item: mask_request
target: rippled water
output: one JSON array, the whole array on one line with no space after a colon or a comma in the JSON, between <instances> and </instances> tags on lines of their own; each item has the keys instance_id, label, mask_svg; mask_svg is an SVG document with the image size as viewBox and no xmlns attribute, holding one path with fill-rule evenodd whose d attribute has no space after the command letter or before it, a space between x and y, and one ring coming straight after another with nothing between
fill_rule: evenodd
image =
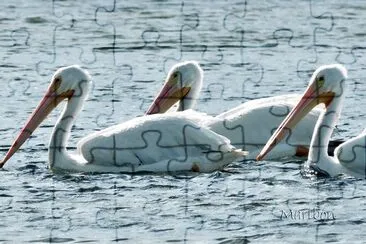
<instances>
[{"instance_id":1,"label":"rippled water","mask_svg":"<svg viewBox=\"0 0 366 244\"><path fill-rule=\"evenodd\" d=\"M303 91L313 70L321 64L341 62L349 69L348 89L343 112L335 138L350 138L364 128L365 89L365 5L363 1L342 2L338 1L269 1L265 3L252 1L199 2L193 1L88 1L15 1L1 3L0 21L1 113L0 135L2 140L1 149L4 154L16 134L43 95L52 73L57 67L77 63L90 71L94 84L88 100L73 129L69 145L74 146L79 139L95 130L142 115L161 85L169 67L180 60L198 59L205 71L204 89L196 109L212 114L217 114L250 99ZM56 110L1 171L0 198L0 242L108 242L237 243L290 242L294 243L335 242L363 242L366 214L365 181L346 177L331 179L304 177L301 173L301 161L284 162L235 163L222 172L178 177L174 175L142 175L84 174L64 175L54 174L47 169L47 147L50 134L60 110Z\"/></svg>"}]
</instances>

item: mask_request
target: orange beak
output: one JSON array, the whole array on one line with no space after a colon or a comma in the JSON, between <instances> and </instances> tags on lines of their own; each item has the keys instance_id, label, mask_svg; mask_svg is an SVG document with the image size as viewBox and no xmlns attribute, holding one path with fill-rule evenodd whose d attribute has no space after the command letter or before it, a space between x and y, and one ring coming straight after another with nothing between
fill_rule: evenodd
<instances>
[{"instance_id":1,"label":"orange beak","mask_svg":"<svg viewBox=\"0 0 366 244\"><path fill-rule=\"evenodd\" d=\"M42 99L37 107L32 114L19 134L6 154L5 158L0 162L0 167L1 169L4 165L12 156L22 145L32 134L34 131L48 115L58 104L66 98L70 98L73 94L73 90L61 94L57 94L56 91L59 85L57 82L53 82L49 87L45 95Z\"/></svg>"},{"instance_id":2,"label":"orange beak","mask_svg":"<svg viewBox=\"0 0 366 244\"><path fill-rule=\"evenodd\" d=\"M326 107L330 104L334 97L336 93L332 92L319 93L319 90L317 86L317 82L315 82L309 86L300 100L298 104L294 107L272 135L260 153L256 158L258 161L263 159L285 136L291 133L291 131L301 119L307 115L314 107L321 103L325 103Z\"/></svg>"},{"instance_id":3,"label":"orange beak","mask_svg":"<svg viewBox=\"0 0 366 244\"><path fill-rule=\"evenodd\" d=\"M159 113L165 113L170 108L177 102L182 99L188 94L191 89L190 87L182 87L181 84L180 79L180 75L178 72L175 77L171 76L154 100L150 106L145 114L146 115L154 114Z\"/></svg>"}]
</instances>

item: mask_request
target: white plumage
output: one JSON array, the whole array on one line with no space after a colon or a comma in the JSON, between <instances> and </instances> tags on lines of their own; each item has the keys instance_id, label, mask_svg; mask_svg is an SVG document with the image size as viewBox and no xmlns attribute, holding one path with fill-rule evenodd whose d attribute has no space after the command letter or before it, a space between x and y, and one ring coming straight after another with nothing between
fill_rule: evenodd
<instances>
[{"instance_id":1,"label":"white plumage","mask_svg":"<svg viewBox=\"0 0 366 244\"><path fill-rule=\"evenodd\" d=\"M245 159L254 159L273 132L300 99L300 94L284 95L258 99L247 102L229 110L215 117L209 116L201 118L201 123L217 133L230 139L231 143L236 147L249 152ZM190 109L196 104L202 86L203 76L203 71L197 62L193 61L187 61L175 65L169 72L165 83L161 90L154 100L146 113L147 114L163 113L169 110L174 104L178 102L178 111ZM267 159L276 159L295 156L306 156L311 139L311 135L313 131L318 117L321 111L320 109L315 109L305 117L291 133L288 139L282 142L272 151L268 154Z\"/></svg>"},{"instance_id":2,"label":"white plumage","mask_svg":"<svg viewBox=\"0 0 366 244\"><path fill-rule=\"evenodd\" d=\"M331 135L340 116L343 100L345 96L345 84L347 76L347 70L341 65L336 64L332 65L327 65L319 67L314 73L307 88L298 104L283 121L279 127L273 134L262 151L258 156L258 160L262 159L271 150L286 136L288 130L294 128L299 121L315 106L321 103L326 106L318 120L311 141L309 155L306 166L316 171L331 176L336 176L342 174L350 175L361 178L365 178L366 174L366 135L365 131L358 136L343 143L336 148L334 152L334 157L329 156L327 152L328 145Z\"/></svg>"},{"instance_id":3,"label":"white plumage","mask_svg":"<svg viewBox=\"0 0 366 244\"><path fill-rule=\"evenodd\" d=\"M247 153L233 147L228 139L210 130L203 125L195 122L195 118L203 116L197 113L193 116L188 113L179 114L159 115L139 117L94 133L82 139L77 145L78 153L70 154L66 149L67 141L74 121L77 115L81 110L89 89L90 77L86 71L77 66L70 66L58 70L53 77L50 85L44 97L16 139L0 164L1 167L20 147L47 116L60 102L67 100L66 106L59 118L52 132L49 149L49 161L51 169L82 172L156 172L189 171L209 172L219 169L241 157Z\"/></svg>"}]
</instances>

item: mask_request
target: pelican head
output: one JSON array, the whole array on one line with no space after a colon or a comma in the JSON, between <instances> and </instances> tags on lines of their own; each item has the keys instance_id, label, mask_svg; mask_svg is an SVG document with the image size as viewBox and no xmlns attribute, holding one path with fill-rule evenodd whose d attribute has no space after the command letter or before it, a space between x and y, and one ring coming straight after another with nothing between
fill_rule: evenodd
<instances>
[{"instance_id":1,"label":"pelican head","mask_svg":"<svg viewBox=\"0 0 366 244\"><path fill-rule=\"evenodd\" d=\"M320 67L313 73L308 86L300 100L272 135L260 153L257 157L257 160L260 160L280 142L287 134L291 133L292 128L316 106L319 104L324 104L327 109L335 97L340 97L344 92L344 82L347 77L347 71L345 67L339 64L333 64L331 65L325 65Z\"/></svg>"},{"instance_id":2,"label":"pelican head","mask_svg":"<svg viewBox=\"0 0 366 244\"><path fill-rule=\"evenodd\" d=\"M164 113L171 107L176 103L179 102L178 112L184 110L191 108L195 105L198 95L202 87L203 71L199 65L197 61L187 61L185 62L179 63L172 67L172 68L169 72L165 82L162 89L156 97L146 113L147 114Z\"/></svg>"},{"instance_id":3,"label":"pelican head","mask_svg":"<svg viewBox=\"0 0 366 244\"><path fill-rule=\"evenodd\" d=\"M314 88L311 89L317 90L319 94L323 93L332 92L336 93L343 92L342 88L339 85L344 81L347 79L347 70L343 65L337 64L333 64L329 65L324 65L318 68L313 74L309 82L308 90L310 86Z\"/></svg>"},{"instance_id":4,"label":"pelican head","mask_svg":"<svg viewBox=\"0 0 366 244\"><path fill-rule=\"evenodd\" d=\"M88 89L89 83L90 85L91 78L88 72L77 65L73 65L58 69L54 74L51 80L51 82L48 92L52 86L52 88L56 95L60 95L69 93L73 92L74 96L78 95L82 95L81 92L86 93L85 88Z\"/></svg>"},{"instance_id":5,"label":"pelican head","mask_svg":"<svg viewBox=\"0 0 366 244\"><path fill-rule=\"evenodd\" d=\"M68 105L72 104L74 110L80 107L80 101L86 98L91 78L87 71L83 70L78 65L74 65L58 69L53 76L50 84L44 96L28 120L8 151L4 159L0 163L0 169L6 162L21 146L31 135L34 131L46 118L51 111L61 102L65 100L69 101ZM69 103L72 99L74 103Z\"/></svg>"}]
</instances>

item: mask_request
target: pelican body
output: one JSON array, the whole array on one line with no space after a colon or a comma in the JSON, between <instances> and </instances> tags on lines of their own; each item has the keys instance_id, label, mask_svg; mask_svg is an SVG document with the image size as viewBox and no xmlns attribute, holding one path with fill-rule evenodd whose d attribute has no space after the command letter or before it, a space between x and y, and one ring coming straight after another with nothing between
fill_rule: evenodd
<instances>
[{"instance_id":1,"label":"pelican body","mask_svg":"<svg viewBox=\"0 0 366 244\"><path fill-rule=\"evenodd\" d=\"M300 95L283 95L253 100L240 105L221 114L215 117L206 115L201 117L201 123L215 132L228 138L235 147L248 151L247 160L254 160L271 135L286 116L300 99ZM166 113L175 103L179 103L177 111L187 110L193 108L196 103L200 91L202 86L203 72L198 63L194 61L188 61L177 64L171 69L161 90L148 109L146 114ZM272 160L289 157L298 156L307 156L313 130L321 110L315 109L307 115L291 133L287 140L280 143L266 158Z\"/></svg>"},{"instance_id":2,"label":"pelican body","mask_svg":"<svg viewBox=\"0 0 366 244\"><path fill-rule=\"evenodd\" d=\"M304 116L308 113L318 104L324 104L325 108L318 120L316 124L310 145L309 155L307 160L306 167L328 176L332 177L342 174L354 176L358 178L365 178L366 168L366 133L365 131L358 136L339 145L334 152L334 157L329 156L327 152L328 144L329 140L341 113L342 104L345 96L345 92L347 74L347 70L341 65L337 64L320 66L312 76L309 84L301 99L284 120L268 141L262 151L257 157L257 161L266 158L267 153L275 148L289 133L293 131Z\"/></svg>"},{"instance_id":3,"label":"pelican body","mask_svg":"<svg viewBox=\"0 0 366 244\"><path fill-rule=\"evenodd\" d=\"M169 114L139 117L94 133L82 139L77 145L77 153L69 153L66 148L72 125L77 115L81 110L89 89L91 78L88 72L75 65L59 69L53 76L45 95L9 149L4 159L0 163L1 168L21 146L54 108L63 101L67 102L65 107L56 123L51 136L49 148L49 163L51 169L56 170L79 172L124 172L128 173L141 172L163 172L190 171L209 172L219 169L241 157L247 153L233 147L228 139L210 130L206 127L198 124L186 114Z\"/></svg>"}]
</instances>

